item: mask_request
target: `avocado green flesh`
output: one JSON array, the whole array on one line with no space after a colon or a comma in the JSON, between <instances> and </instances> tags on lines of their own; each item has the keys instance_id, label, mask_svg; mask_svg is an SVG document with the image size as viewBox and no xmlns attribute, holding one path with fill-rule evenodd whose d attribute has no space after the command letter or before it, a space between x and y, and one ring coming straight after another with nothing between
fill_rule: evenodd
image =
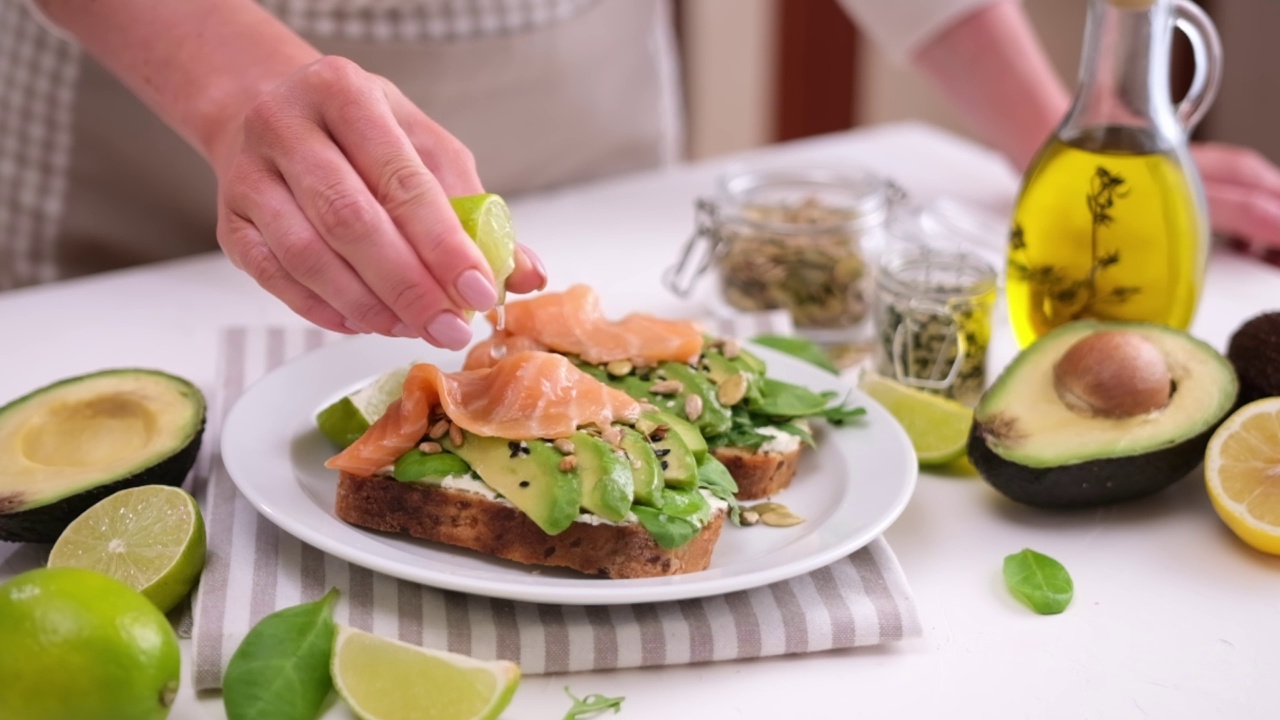
<instances>
[{"instance_id":1,"label":"avocado green flesh","mask_svg":"<svg viewBox=\"0 0 1280 720\"><path fill-rule=\"evenodd\" d=\"M660 439L651 441L663 472L665 486L689 489L697 485L697 463L692 452L685 443L681 435L676 432L668 432Z\"/></svg>"},{"instance_id":2,"label":"avocado green flesh","mask_svg":"<svg viewBox=\"0 0 1280 720\"><path fill-rule=\"evenodd\" d=\"M573 444L577 471L582 483L581 508L614 523L622 522L629 514L634 497L633 472L627 455L600 438L580 431L569 438Z\"/></svg>"},{"instance_id":3,"label":"avocado green flesh","mask_svg":"<svg viewBox=\"0 0 1280 720\"><path fill-rule=\"evenodd\" d=\"M687 421L670 413L660 410L644 411L641 416L642 420L636 425L645 432L650 433L659 426L666 426L670 432L678 434L685 445L694 455L695 460L700 461L707 454L708 448L707 442L701 432Z\"/></svg>"},{"instance_id":4,"label":"avocado green flesh","mask_svg":"<svg viewBox=\"0 0 1280 720\"><path fill-rule=\"evenodd\" d=\"M448 477L467 475L472 469L461 457L449 452L425 453L415 448L406 453L396 460L392 474L395 479L404 482L438 482Z\"/></svg>"},{"instance_id":5,"label":"avocado green flesh","mask_svg":"<svg viewBox=\"0 0 1280 720\"><path fill-rule=\"evenodd\" d=\"M73 378L39 389L0 408L0 539L30 539L34 534L54 540L68 522L88 507L86 493L108 487L118 490L140 484L181 484L194 461L205 424L205 400L198 389L186 381L155 370L111 370ZM48 507L43 520L32 513ZM97 492L95 501L110 493ZM18 523L26 529L13 530Z\"/></svg>"},{"instance_id":6,"label":"avocado green flesh","mask_svg":"<svg viewBox=\"0 0 1280 720\"><path fill-rule=\"evenodd\" d=\"M1032 468L1055 467L1098 459L1127 457L1157 452L1197 436L1219 424L1234 404L1238 386L1231 366L1212 348L1182 333L1143 323L1110 323L1078 322L1059 327L1025 350L1008 367L975 408L975 426L992 452L1005 460ZM1054 387L1054 365L1076 341L1099 330L1126 330L1136 332L1159 348L1166 359L1176 388L1167 407L1143 416L1115 419L1082 416L1069 409L1059 398Z\"/></svg>"},{"instance_id":7,"label":"avocado green flesh","mask_svg":"<svg viewBox=\"0 0 1280 720\"><path fill-rule=\"evenodd\" d=\"M465 432L462 445L455 445L446 438L441 439L444 448L464 459L484 482L523 512L548 535L555 535L567 529L578 516L583 485L577 473L561 471L559 465L563 456L548 441L536 440L514 443L505 439L479 436Z\"/></svg>"},{"instance_id":8,"label":"avocado green flesh","mask_svg":"<svg viewBox=\"0 0 1280 720\"><path fill-rule=\"evenodd\" d=\"M732 424L731 413L717 399L717 388L703 372L684 364L675 362L667 362L660 365L660 370L667 378L682 383L685 392L677 396L675 400L659 398L650 398L651 402L678 415L692 424L705 436L714 436L727 432ZM684 412L688 395L696 395L701 401L702 408L696 419L690 421Z\"/></svg>"},{"instance_id":9,"label":"avocado green flesh","mask_svg":"<svg viewBox=\"0 0 1280 720\"><path fill-rule=\"evenodd\" d=\"M652 446L643 434L631 428L623 428L620 446L628 457L631 467L635 503L652 507L658 507L661 500L661 493L664 486L664 472Z\"/></svg>"}]
</instances>

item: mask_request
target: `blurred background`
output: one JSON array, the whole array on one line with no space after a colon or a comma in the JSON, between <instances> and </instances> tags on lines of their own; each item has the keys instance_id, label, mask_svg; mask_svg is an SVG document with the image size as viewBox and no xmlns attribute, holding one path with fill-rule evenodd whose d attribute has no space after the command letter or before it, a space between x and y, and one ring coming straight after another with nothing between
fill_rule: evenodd
<instances>
[{"instance_id":1,"label":"blurred background","mask_svg":"<svg viewBox=\"0 0 1280 720\"><path fill-rule=\"evenodd\" d=\"M895 66L869 41L861 36L835 0L675 0L684 63L689 157L697 159L774 142L887 121L910 119L928 121L973 139L973 134L946 106L943 100L909 67ZM1275 93L1280 55L1274 30L1280 27L1280 2L1267 0L1197 0L1217 24L1225 49L1225 74L1222 89L1209 115L1196 131L1195 139L1229 141L1257 148L1274 161L1280 161L1280 93ZM1087 5L1086 0L1022 0L1067 88L1074 89ZM1175 34L1174 97L1180 97L1191 76L1190 48L1181 34Z\"/></svg>"}]
</instances>

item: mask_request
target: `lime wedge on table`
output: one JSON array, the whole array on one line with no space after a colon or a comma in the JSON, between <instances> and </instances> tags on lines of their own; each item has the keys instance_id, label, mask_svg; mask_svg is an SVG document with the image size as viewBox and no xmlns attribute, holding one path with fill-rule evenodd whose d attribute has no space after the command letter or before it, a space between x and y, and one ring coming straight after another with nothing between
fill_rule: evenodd
<instances>
[{"instance_id":1,"label":"lime wedge on table","mask_svg":"<svg viewBox=\"0 0 1280 720\"><path fill-rule=\"evenodd\" d=\"M401 396L409 367L401 367L388 372L378 378L372 383L340 399L322 410L315 418L320 431L332 442L343 448L354 442L379 418L385 413L389 405Z\"/></svg>"},{"instance_id":2,"label":"lime wedge on table","mask_svg":"<svg viewBox=\"0 0 1280 720\"><path fill-rule=\"evenodd\" d=\"M139 591L163 612L167 612L192 590L204 567L206 552L206 537L204 523L195 499L182 489L163 485L149 485L119 491L98 502L69 524L53 546L48 561L48 567L77 567L96 571L114 578Z\"/></svg>"},{"instance_id":3,"label":"lime wedge on table","mask_svg":"<svg viewBox=\"0 0 1280 720\"><path fill-rule=\"evenodd\" d=\"M859 388L887 409L902 426L911 440L921 465L939 465L948 463L964 455L972 421L972 410L960 403L901 384L873 373L863 373Z\"/></svg>"},{"instance_id":4,"label":"lime wedge on table","mask_svg":"<svg viewBox=\"0 0 1280 720\"><path fill-rule=\"evenodd\" d=\"M487 662L456 654L428 649L378 636L341 625L332 651L331 674L335 688L357 716L365 720L490 720L498 717L512 699L521 678L519 667L507 661Z\"/></svg>"},{"instance_id":5,"label":"lime wedge on table","mask_svg":"<svg viewBox=\"0 0 1280 720\"><path fill-rule=\"evenodd\" d=\"M489 264L498 290L498 304L504 303L506 280L514 270L515 236L508 207L500 196L493 194L482 194L455 198L450 201L466 233L474 240Z\"/></svg>"}]
</instances>

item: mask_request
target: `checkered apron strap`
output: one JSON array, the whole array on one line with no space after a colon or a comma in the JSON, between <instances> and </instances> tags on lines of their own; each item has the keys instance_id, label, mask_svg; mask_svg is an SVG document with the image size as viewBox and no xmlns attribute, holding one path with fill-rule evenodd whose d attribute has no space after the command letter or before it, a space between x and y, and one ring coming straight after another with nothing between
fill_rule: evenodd
<instances>
[{"instance_id":1,"label":"checkered apron strap","mask_svg":"<svg viewBox=\"0 0 1280 720\"><path fill-rule=\"evenodd\" d=\"M0 290L56 279L53 248L65 195L71 144L75 84L79 66L79 48L49 31L21 0L0 0Z\"/></svg>"}]
</instances>

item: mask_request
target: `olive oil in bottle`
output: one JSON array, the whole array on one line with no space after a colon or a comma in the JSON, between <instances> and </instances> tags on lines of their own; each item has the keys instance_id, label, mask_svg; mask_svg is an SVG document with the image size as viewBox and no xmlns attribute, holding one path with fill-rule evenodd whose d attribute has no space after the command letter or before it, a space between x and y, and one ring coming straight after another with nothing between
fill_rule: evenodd
<instances>
[{"instance_id":1,"label":"olive oil in bottle","mask_svg":"<svg viewBox=\"0 0 1280 720\"><path fill-rule=\"evenodd\" d=\"M1030 164L1014 209L1008 247L1006 289L1009 313L1018 343L1025 347L1055 327L1074 320L1146 321L1184 330L1191 324L1199 299L1210 236L1203 186L1188 150L1188 136L1215 98L1221 77L1221 44L1210 18L1192 0L1089 0L1079 84L1069 111ZM1195 75L1185 96L1175 105L1170 92L1171 41L1175 26L1190 37L1195 57Z\"/></svg>"},{"instance_id":2,"label":"olive oil in bottle","mask_svg":"<svg viewBox=\"0 0 1280 720\"><path fill-rule=\"evenodd\" d=\"M1055 138L1040 153L1027 176L1015 209L1009 244L1007 288L1010 315L1018 342L1024 347L1054 327L1076 319L1141 320L1187 329L1199 298L1202 269L1203 224L1197 187L1188 179L1176 154L1161 149L1154 136L1143 129L1113 126L1091 129L1067 140Z\"/></svg>"}]
</instances>

